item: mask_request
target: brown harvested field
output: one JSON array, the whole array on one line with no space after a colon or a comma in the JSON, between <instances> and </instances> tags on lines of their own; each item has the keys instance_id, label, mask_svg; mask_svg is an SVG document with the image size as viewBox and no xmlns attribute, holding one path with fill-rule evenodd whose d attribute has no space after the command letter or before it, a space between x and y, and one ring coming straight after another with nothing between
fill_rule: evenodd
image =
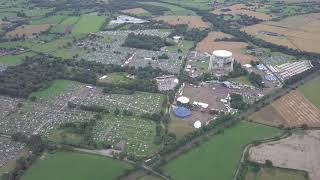
<instances>
[{"instance_id":1,"label":"brown harvested field","mask_svg":"<svg viewBox=\"0 0 320 180\"><path fill-rule=\"evenodd\" d=\"M193 28L207 28L209 27L208 23L204 22L201 18L200 16L161 16L154 18L154 20L161 21L163 21L171 25L184 24L188 25L188 27Z\"/></svg>"},{"instance_id":2,"label":"brown harvested field","mask_svg":"<svg viewBox=\"0 0 320 180\"><path fill-rule=\"evenodd\" d=\"M246 15L254 17L261 20L270 20L274 17L273 16L262 12L257 12L256 10L260 8L264 8L262 4L253 4L252 6L248 6L244 4L236 4L231 6L219 9L212 11L212 13L219 15L223 14L238 15ZM223 11L227 9L230 9L230 11Z\"/></svg>"},{"instance_id":3,"label":"brown harvested field","mask_svg":"<svg viewBox=\"0 0 320 180\"><path fill-rule=\"evenodd\" d=\"M287 46L290 48L298 49L304 51L311 52L320 53L320 46L317 45L320 43L320 13L314 13L312 14L308 14L290 17L284 19L278 22L273 21L265 22L255 25L242 28L242 32L243 31L256 37L264 40L278 45ZM275 33L275 35L271 35L267 33Z\"/></svg>"},{"instance_id":4,"label":"brown harvested field","mask_svg":"<svg viewBox=\"0 0 320 180\"><path fill-rule=\"evenodd\" d=\"M232 52L234 57L236 61L242 64L246 64L252 62L250 61L255 61L255 57L251 55L245 53L248 44L244 42L240 42L220 41L214 41L217 39L226 38L230 38L234 36L227 34L226 34L222 32L217 32L213 31L215 32L210 32L207 37L197 44L196 49L197 51L210 53L214 51L215 50L227 50Z\"/></svg>"},{"instance_id":5,"label":"brown harvested field","mask_svg":"<svg viewBox=\"0 0 320 180\"><path fill-rule=\"evenodd\" d=\"M282 124L287 121L278 113L278 111L272 106L270 105L266 107L255 113L251 116L250 115L250 119L254 120L254 121L269 125L274 126L278 126Z\"/></svg>"},{"instance_id":6,"label":"brown harvested field","mask_svg":"<svg viewBox=\"0 0 320 180\"><path fill-rule=\"evenodd\" d=\"M23 25L18 27L14 30L7 33L6 36L10 38L18 37L22 37L24 34L26 37L38 34L49 29L50 25L48 24L41 24L39 25Z\"/></svg>"},{"instance_id":7,"label":"brown harvested field","mask_svg":"<svg viewBox=\"0 0 320 180\"><path fill-rule=\"evenodd\" d=\"M320 165L320 160L319 156L320 152L320 130L312 130L314 131L299 132L295 133L291 136L285 139L273 142L262 144L258 146L253 147L249 149L249 160L254 161L260 163L265 163L265 160L271 160L274 166L292 169L303 170L309 173L310 180L320 180L320 173L319 169Z\"/></svg>"},{"instance_id":8,"label":"brown harvested field","mask_svg":"<svg viewBox=\"0 0 320 180\"><path fill-rule=\"evenodd\" d=\"M298 91L293 91L288 94L282 97L274 102L269 106L263 109L251 116L251 119L271 125L279 125L281 124L285 126L291 127L296 126L294 127L301 126L302 124L306 124L310 127L320 127L320 112L318 108L314 105L307 99Z\"/></svg>"},{"instance_id":9,"label":"brown harvested field","mask_svg":"<svg viewBox=\"0 0 320 180\"><path fill-rule=\"evenodd\" d=\"M130 9L126 9L121 11L121 12L131 14L139 15L140 14L149 13L149 12L142 8L134 8Z\"/></svg>"}]
</instances>

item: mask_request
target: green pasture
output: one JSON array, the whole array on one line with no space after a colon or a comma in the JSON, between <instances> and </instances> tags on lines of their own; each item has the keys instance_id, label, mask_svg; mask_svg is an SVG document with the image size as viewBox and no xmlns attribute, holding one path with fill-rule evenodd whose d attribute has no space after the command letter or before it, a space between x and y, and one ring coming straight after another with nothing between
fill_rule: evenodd
<instances>
[{"instance_id":1,"label":"green pasture","mask_svg":"<svg viewBox=\"0 0 320 180\"><path fill-rule=\"evenodd\" d=\"M281 132L277 129L258 124L246 122L240 122L236 125L227 129L221 134L213 136L206 142L171 161L164 167L165 172L170 175L174 179L192 180L196 179L207 180L217 179L222 180L228 180L232 179L235 172L245 146L252 141L266 138L278 135Z\"/></svg>"},{"instance_id":2,"label":"green pasture","mask_svg":"<svg viewBox=\"0 0 320 180\"><path fill-rule=\"evenodd\" d=\"M61 24L66 25L72 25L77 23L79 19L79 17L74 16L70 16L66 18L61 22Z\"/></svg>"},{"instance_id":3,"label":"green pasture","mask_svg":"<svg viewBox=\"0 0 320 180\"><path fill-rule=\"evenodd\" d=\"M60 95L61 93L65 92L69 89L71 88L73 82L72 81L64 80L54 80L48 88L37 91L32 93L30 96L34 96L38 98L39 99L45 100L49 100L55 97Z\"/></svg>"},{"instance_id":4,"label":"green pasture","mask_svg":"<svg viewBox=\"0 0 320 180\"><path fill-rule=\"evenodd\" d=\"M13 66L23 63L23 61L24 61L26 57L31 57L35 55L35 53L30 52L26 52L28 53L25 53L17 55L12 55L0 56L0 64L8 66Z\"/></svg>"},{"instance_id":5,"label":"green pasture","mask_svg":"<svg viewBox=\"0 0 320 180\"><path fill-rule=\"evenodd\" d=\"M31 24L35 25L42 24L59 24L65 17L66 16L56 15L54 16L44 17L36 19L31 20Z\"/></svg>"},{"instance_id":6,"label":"green pasture","mask_svg":"<svg viewBox=\"0 0 320 180\"><path fill-rule=\"evenodd\" d=\"M195 130L193 126L188 122L182 119L176 117L175 115L171 114L170 113L171 119L171 120L168 127L168 131L175 134L177 138L181 138L187 134L190 133Z\"/></svg>"},{"instance_id":7,"label":"green pasture","mask_svg":"<svg viewBox=\"0 0 320 180\"><path fill-rule=\"evenodd\" d=\"M131 166L120 161L105 157L94 155L84 154L80 153L66 152L58 152L54 154L45 154L40 157L36 162L23 176L20 180L85 180L91 180L114 179L121 175L126 171L131 169Z\"/></svg>"},{"instance_id":8,"label":"green pasture","mask_svg":"<svg viewBox=\"0 0 320 180\"><path fill-rule=\"evenodd\" d=\"M170 9L170 11L165 13L165 15L180 15L180 16L184 15L188 16L187 15L191 16L189 15L195 15L195 13L193 11L177 6L165 3L159 2L148 2L142 1L144 2L138 2L142 4L147 4L156 6L160 6L165 7Z\"/></svg>"},{"instance_id":9,"label":"green pasture","mask_svg":"<svg viewBox=\"0 0 320 180\"><path fill-rule=\"evenodd\" d=\"M98 81L101 83L105 83L118 85L121 84L128 84L134 82L135 80L128 77L127 76L128 74L126 73L119 72L115 73L110 73L106 75L107 77Z\"/></svg>"},{"instance_id":10,"label":"green pasture","mask_svg":"<svg viewBox=\"0 0 320 180\"><path fill-rule=\"evenodd\" d=\"M319 96L320 88L320 77L318 77L306 83L302 86L297 89L310 101L316 106L319 108L320 108L320 94Z\"/></svg>"},{"instance_id":11,"label":"green pasture","mask_svg":"<svg viewBox=\"0 0 320 180\"><path fill-rule=\"evenodd\" d=\"M264 167L258 170L258 171L253 168L254 167L249 166L248 168L247 166L247 172L246 172L244 180L307 180L307 173L303 171L294 170L279 168L275 168L277 167L270 168Z\"/></svg>"},{"instance_id":12,"label":"green pasture","mask_svg":"<svg viewBox=\"0 0 320 180\"><path fill-rule=\"evenodd\" d=\"M194 45L194 42L193 41L181 40L183 41L179 41L175 46L168 46L167 49L169 52L178 52L179 48L183 53L187 53Z\"/></svg>"},{"instance_id":13,"label":"green pasture","mask_svg":"<svg viewBox=\"0 0 320 180\"><path fill-rule=\"evenodd\" d=\"M73 29L72 34L77 37L85 36L85 35L99 31L100 27L102 26L106 19L105 17L94 15L88 14L86 15L82 15L78 21L75 25Z\"/></svg>"}]
</instances>

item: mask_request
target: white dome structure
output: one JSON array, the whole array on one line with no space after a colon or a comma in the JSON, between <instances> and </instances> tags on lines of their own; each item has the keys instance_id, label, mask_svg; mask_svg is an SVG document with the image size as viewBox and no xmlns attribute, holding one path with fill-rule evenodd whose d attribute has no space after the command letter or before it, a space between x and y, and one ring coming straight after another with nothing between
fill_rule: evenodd
<instances>
[{"instance_id":1,"label":"white dome structure","mask_svg":"<svg viewBox=\"0 0 320 180\"><path fill-rule=\"evenodd\" d=\"M183 104L186 104L190 102L190 99L188 97L182 96L178 98L177 97L177 101Z\"/></svg>"},{"instance_id":2,"label":"white dome structure","mask_svg":"<svg viewBox=\"0 0 320 180\"><path fill-rule=\"evenodd\" d=\"M229 58L232 57L232 52L225 50L214 50L212 54L217 57L225 58Z\"/></svg>"},{"instance_id":3,"label":"white dome structure","mask_svg":"<svg viewBox=\"0 0 320 180\"><path fill-rule=\"evenodd\" d=\"M199 121L197 121L194 123L194 127L197 129L199 129L202 125L203 124Z\"/></svg>"},{"instance_id":4,"label":"white dome structure","mask_svg":"<svg viewBox=\"0 0 320 180\"><path fill-rule=\"evenodd\" d=\"M179 83L179 80L178 79L174 79L174 81L173 82L177 84Z\"/></svg>"}]
</instances>

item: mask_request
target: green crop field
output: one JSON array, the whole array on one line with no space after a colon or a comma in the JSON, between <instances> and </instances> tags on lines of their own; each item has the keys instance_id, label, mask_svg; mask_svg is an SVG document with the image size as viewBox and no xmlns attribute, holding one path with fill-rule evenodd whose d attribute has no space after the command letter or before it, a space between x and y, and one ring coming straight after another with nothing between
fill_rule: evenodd
<instances>
[{"instance_id":1,"label":"green crop field","mask_svg":"<svg viewBox=\"0 0 320 180\"><path fill-rule=\"evenodd\" d=\"M37 161L26 173L21 179L24 180L91 180L114 179L123 174L127 170L131 169L132 167L119 161L109 158L93 155L77 153L65 152L58 152L54 154L45 154L37 160Z\"/></svg>"},{"instance_id":2,"label":"green crop field","mask_svg":"<svg viewBox=\"0 0 320 180\"><path fill-rule=\"evenodd\" d=\"M81 19L76 23L74 28L72 32L73 35L77 37L87 35L87 34L99 31L100 27L102 26L106 19L106 18L102 16L92 15L83 15L79 18Z\"/></svg>"},{"instance_id":3,"label":"green crop field","mask_svg":"<svg viewBox=\"0 0 320 180\"><path fill-rule=\"evenodd\" d=\"M320 77L318 77L308 82L304 85L300 87L299 88L298 90L310 101L316 106L319 108L320 108L320 94L319 96L320 88Z\"/></svg>"},{"instance_id":4,"label":"green crop field","mask_svg":"<svg viewBox=\"0 0 320 180\"><path fill-rule=\"evenodd\" d=\"M57 96L63 92L67 91L71 86L73 82L72 81L64 80L56 80L51 83L51 84L48 88L41 90L32 93L31 96L34 96L38 98L39 99L48 100Z\"/></svg>"},{"instance_id":5,"label":"green crop field","mask_svg":"<svg viewBox=\"0 0 320 180\"><path fill-rule=\"evenodd\" d=\"M302 171L292 170L280 168L268 168L264 167L262 168L256 172L253 168L249 166L248 169L248 171L246 172L244 180L307 180L306 175L308 174L307 173Z\"/></svg>"},{"instance_id":6,"label":"green crop field","mask_svg":"<svg viewBox=\"0 0 320 180\"><path fill-rule=\"evenodd\" d=\"M246 122L240 122L239 124L225 130L224 133L211 137L209 141L195 148L173 160L166 165L164 169L173 179L194 180L194 179L209 180L213 179L226 180L232 179L242 154L243 148L249 143L255 140L261 139L277 135L281 132L277 129L258 124Z\"/></svg>"}]
</instances>

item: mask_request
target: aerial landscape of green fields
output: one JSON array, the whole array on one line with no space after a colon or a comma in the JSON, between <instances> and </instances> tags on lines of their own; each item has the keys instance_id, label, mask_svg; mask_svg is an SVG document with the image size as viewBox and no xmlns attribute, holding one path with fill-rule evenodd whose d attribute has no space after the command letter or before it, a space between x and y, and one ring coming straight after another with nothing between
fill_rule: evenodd
<instances>
[{"instance_id":1,"label":"aerial landscape of green fields","mask_svg":"<svg viewBox=\"0 0 320 180\"><path fill-rule=\"evenodd\" d=\"M161 180L320 180L319 140L320 136L320 33L320 0L247 0L77 0L0 0L0 180L105 180L114 179Z\"/></svg>"}]
</instances>

